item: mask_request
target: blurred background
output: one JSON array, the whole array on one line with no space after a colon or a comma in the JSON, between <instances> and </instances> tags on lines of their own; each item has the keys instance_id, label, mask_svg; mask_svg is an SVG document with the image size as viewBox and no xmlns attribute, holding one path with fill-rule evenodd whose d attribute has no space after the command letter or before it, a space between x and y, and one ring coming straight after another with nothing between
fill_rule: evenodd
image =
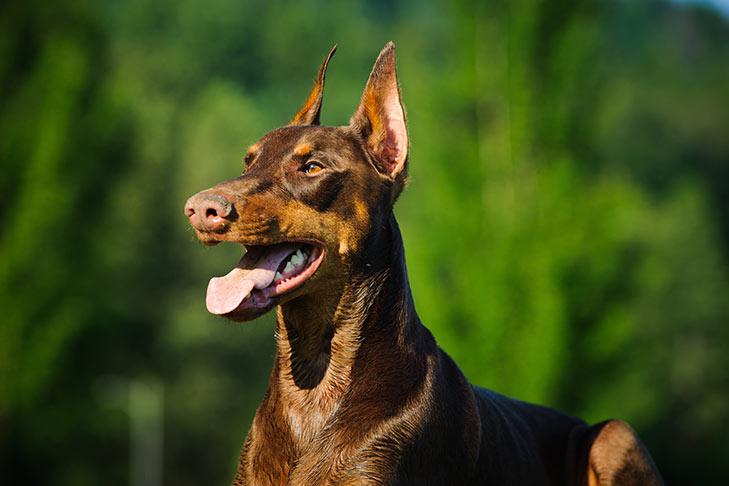
<instances>
[{"instance_id":1,"label":"blurred background","mask_svg":"<svg viewBox=\"0 0 729 486\"><path fill-rule=\"evenodd\" d=\"M273 357L272 317L238 326L207 314L203 300L209 277L226 273L241 253L233 244L207 249L197 243L181 210L187 196L240 173L243 150L268 130L286 123L305 99L320 61L335 42L340 48L329 70L322 123L345 124L355 107L375 57L387 40L395 40L411 138L411 184L396 207L406 245L412 287L421 317L473 382L525 400L547 404L596 422L613 416L630 421L644 438L669 484L721 484L729 473L729 7L727 2L580 0L303 2L299 1L25 0L0 5L0 405L0 483L7 485L228 485L255 408L263 396Z\"/></svg>"}]
</instances>

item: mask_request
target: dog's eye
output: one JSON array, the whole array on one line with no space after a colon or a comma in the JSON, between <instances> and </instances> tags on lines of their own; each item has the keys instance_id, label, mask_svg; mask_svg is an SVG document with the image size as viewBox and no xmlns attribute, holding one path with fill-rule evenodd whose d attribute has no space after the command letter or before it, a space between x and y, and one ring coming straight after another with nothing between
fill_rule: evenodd
<instances>
[{"instance_id":1,"label":"dog's eye","mask_svg":"<svg viewBox=\"0 0 729 486\"><path fill-rule=\"evenodd\" d=\"M313 161L309 161L301 168L302 172L308 175L315 175L323 170L323 166L319 162Z\"/></svg>"}]
</instances>

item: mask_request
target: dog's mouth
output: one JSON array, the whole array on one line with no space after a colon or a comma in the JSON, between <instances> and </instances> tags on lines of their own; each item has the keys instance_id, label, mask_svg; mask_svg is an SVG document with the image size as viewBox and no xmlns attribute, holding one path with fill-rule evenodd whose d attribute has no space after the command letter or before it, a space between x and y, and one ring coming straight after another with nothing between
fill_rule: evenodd
<instances>
[{"instance_id":1,"label":"dog's mouth","mask_svg":"<svg viewBox=\"0 0 729 486\"><path fill-rule=\"evenodd\" d=\"M323 260L324 254L323 246L310 242L284 242L271 245L246 246L247 251L233 270L224 276L211 278L207 290L206 305L209 312L236 320L248 320L258 316L272 307L279 298L299 288L313 276Z\"/></svg>"}]
</instances>

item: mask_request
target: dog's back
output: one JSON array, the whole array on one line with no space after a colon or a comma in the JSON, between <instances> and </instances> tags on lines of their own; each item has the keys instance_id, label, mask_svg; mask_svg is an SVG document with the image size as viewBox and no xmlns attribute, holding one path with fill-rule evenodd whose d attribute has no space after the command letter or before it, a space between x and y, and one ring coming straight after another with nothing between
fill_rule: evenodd
<instances>
[{"instance_id":1,"label":"dog's back","mask_svg":"<svg viewBox=\"0 0 729 486\"><path fill-rule=\"evenodd\" d=\"M481 415L482 427L491 433L482 438L482 446L489 456L494 455L498 457L481 457L479 477L494 478L494 484L540 484L588 486L605 485L648 486L661 485L662 481L650 455L633 430L626 423L619 420L609 420L590 427L582 420L547 407L522 402L479 387L474 387Z\"/></svg>"},{"instance_id":2,"label":"dog's back","mask_svg":"<svg viewBox=\"0 0 729 486\"><path fill-rule=\"evenodd\" d=\"M581 478L575 471L585 469L586 455L577 443L588 428L584 422L549 408L528 404L469 384L456 365L446 353L436 347L433 369L428 392L422 398L421 433L413 439L412 448L405 450L396 484L481 485L487 477L487 484L520 485L582 485Z\"/></svg>"}]
</instances>

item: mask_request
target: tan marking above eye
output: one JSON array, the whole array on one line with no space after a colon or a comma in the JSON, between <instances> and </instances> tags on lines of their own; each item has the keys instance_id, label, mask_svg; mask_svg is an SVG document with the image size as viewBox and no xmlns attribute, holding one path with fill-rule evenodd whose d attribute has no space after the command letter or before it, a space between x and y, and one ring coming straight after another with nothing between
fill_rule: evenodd
<instances>
[{"instance_id":1,"label":"tan marking above eye","mask_svg":"<svg viewBox=\"0 0 729 486\"><path fill-rule=\"evenodd\" d=\"M255 143L248 148L245 155L244 156L243 160L246 165L247 165L257 156L260 151L260 145L259 143Z\"/></svg>"},{"instance_id":2,"label":"tan marking above eye","mask_svg":"<svg viewBox=\"0 0 729 486\"><path fill-rule=\"evenodd\" d=\"M260 145L259 143L255 143L249 147L246 152L247 155L252 155L259 151L260 147Z\"/></svg>"},{"instance_id":3,"label":"tan marking above eye","mask_svg":"<svg viewBox=\"0 0 729 486\"><path fill-rule=\"evenodd\" d=\"M293 154L298 157L304 157L308 155L313 151L313 147L310 143L305 143L300 145L295 148Z\"/></svg>"}]
</instances>

